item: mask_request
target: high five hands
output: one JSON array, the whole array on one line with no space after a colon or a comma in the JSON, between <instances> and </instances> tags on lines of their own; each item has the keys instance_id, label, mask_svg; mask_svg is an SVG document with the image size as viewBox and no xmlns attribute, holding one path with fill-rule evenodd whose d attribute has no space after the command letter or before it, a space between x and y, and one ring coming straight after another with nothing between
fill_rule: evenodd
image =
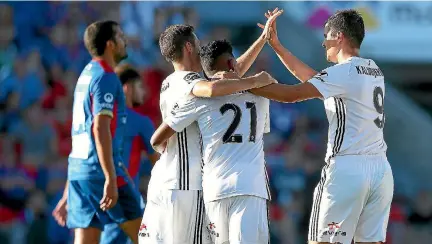
<instances>
[{"instance_id":1,"label":"high five hands","mask_svg":"<svg viewBox=\"0 0 432 244\"><path fill-rule=\"evenodd\" d=\"M279 41L277 36L276 21L277 17L281 15L283 12L283 10L279 10L279 8L276 8L272 11L269 10L264 14L267 19L267 21L265 25L261 24L262 23L257 23L258 26L263 29L263 34L271 46L278 43Z\"/></svg>"}]
</instances>

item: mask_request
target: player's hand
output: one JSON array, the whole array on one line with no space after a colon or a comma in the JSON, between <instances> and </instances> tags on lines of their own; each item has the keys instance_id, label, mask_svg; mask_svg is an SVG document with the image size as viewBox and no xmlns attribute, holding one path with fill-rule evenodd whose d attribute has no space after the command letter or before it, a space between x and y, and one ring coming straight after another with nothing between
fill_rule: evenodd
<instances>
[{"instance_id":1,"label":"player's hand","mask_svg":"<svg viewBox=\"0 0 432 244\"><path fill-rule=\"evenodd\" d=\"M276 8L272 11L268 10L268 12L264 14L267 19L267 21L265 25L264 25L260 23L256 24L263 29L263 35L265 35L265 38L269 41L270 45L273 45L279 43L278 37L277 36L276 21L277 17L281 15L283 12L283 10L278 10L280 9Z\"/></svg>"},{"instance_id":2,"label":"player's hand","mask_svg":"<svg viewBox=\"0 0 432 244\"><path fill-rule=\"evenodd\" d=\"M64 227L66 223L67 213L67 199L66 197L62 197L56 206L52 213L52 215L56 221L60 226Z\"/></svg>"},{"instance_id":3,"label":"player's hand","mask_svg":"<svg viewBox=\"0 0 432 244\"><path fill-rule=\"evenodd\" d=\"M213 75L212 79L238 79L242 78L240 77L239 76L236 72L232 71L228 72L224 71L220 71Z\"/></svg>"},{"instance_id":4,"label":"player's hand","mask_svg":"<svg viewBox=\"0 0 432 244\"><path fill-rule=\"evenodd\" d=\"M271 84L278 83L271 75L264 71L259 73L254 77L258 78L256 80L255 88L258 88L266 86Z\"/></svg>"},{"instance_id":5,"label":"player's hand","mask_svg":"<svg viewBox=\"0 0 432 244\"><path fill-rule=\"evenodd\" d=\"M105 211L113 207L114 207L118 200L118 190L117 183L115 179L113 180L109 179L111 180L105 180L104 190L104 194L103 197L100 202L100 208L104 211Z\"/></svg>"}]
</instances>

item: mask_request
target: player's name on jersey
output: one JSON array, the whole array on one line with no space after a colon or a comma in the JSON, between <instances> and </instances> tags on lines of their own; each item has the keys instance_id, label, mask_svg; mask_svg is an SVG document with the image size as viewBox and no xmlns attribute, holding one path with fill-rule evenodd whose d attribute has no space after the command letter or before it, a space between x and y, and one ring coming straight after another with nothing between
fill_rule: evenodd
<instances>
[{"instance_id":1,"label":"player's name on jersey","mask_svg":"<svg viewBox=\"0 0 432 244\"><path fill-rule=\"evenodd\" d=\"M367 75L376 77L379 76L384 76L382 72L379 68L374 68L362 66L355 66L356 68L357 73L363 75Z\"/></svg>"}]
</instances>

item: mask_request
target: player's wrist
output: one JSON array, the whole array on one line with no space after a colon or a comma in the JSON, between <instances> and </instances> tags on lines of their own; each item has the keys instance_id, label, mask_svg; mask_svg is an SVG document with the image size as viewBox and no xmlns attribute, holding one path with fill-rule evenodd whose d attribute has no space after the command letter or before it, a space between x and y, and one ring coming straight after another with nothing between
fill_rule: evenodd
<instances>
[{"instance_id":1,"label":"player's wrist","mask_svg":"<svg viewBox=\"0 0 432 244\"><path fill-rule=\"evenodd\" d=\"M260 35L259 40L263 42L268 41L268 40L267 36L265 32L264 32Z\"/></svg>"},{"instance_id":2,"label":"player's wrist","mask_svg":"<svg viewBox=\"0 0 432 244\"><path fill-rule=\"evenodd\" d=\"M116 184L116 179L117 177L115 173L107 173L109 174L105 174L105 181L108 183L113 183L115 182Z\"/></svg>"},{"instance_id":3,"label":"player's wrist","mask_svg":"<svg viewBox=\"0 0 432 244\"><path fill-rule=\"evenodd\" d=\"M275 39L269 40L269 42L268 42L271 47L275 50L279 49L281 48L281 44L279 40L277 38L273 38Z\"/></svg>"}]
</instances>

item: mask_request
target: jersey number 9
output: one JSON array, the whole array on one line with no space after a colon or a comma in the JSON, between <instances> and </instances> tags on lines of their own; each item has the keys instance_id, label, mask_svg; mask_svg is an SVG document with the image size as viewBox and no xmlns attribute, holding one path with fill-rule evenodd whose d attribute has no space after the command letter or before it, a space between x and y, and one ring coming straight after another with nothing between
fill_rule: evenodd
<instances>
[{"instance_id":1,"label":"jersey number 9","mask_svg":"<svg viewBox=\"0 0 432 244\"><path fill-rule=\"evenodd\" d=\"M374 106L377 112L381 115L382 115L382 119L379 118L381 117L377 117L374 121L375 124L378 128L382 129L384 126L385 121L384 108L384 94L382 88L378 86L377 88L376 86L373 92L373 100Z\"/></svg>"}]
</instances>

